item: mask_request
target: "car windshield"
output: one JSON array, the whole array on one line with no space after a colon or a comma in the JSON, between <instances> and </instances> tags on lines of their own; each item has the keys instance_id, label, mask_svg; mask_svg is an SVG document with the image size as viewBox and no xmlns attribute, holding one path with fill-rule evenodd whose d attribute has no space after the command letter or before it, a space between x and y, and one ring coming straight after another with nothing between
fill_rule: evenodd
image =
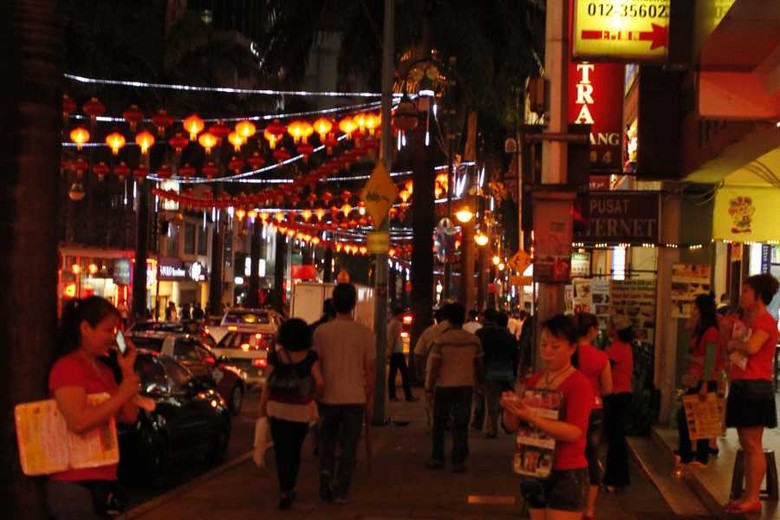
<instances>
[{"instance_id":1,"label":"car windshield","mask_svg":"<svg viewBox=\"0 0 780 520\"><path fill-rule=\"evenodd\" d=\"M161 352L164 340L164 338L160 337L136 336L132 336L132 340L134 345L138 348L144 349L157 352Z\"/></svg>"},{"instance_id":2,"label":"car windshield","mask_svg":"<svg viewBox=\"0 0 780 520\"><path fill-rule=\"evenodd\" d=\"M259 310L232 310L227 312L222 321L223 324L267 324L271 322L269 313L267 311Z\"/></svg>"}]
</instances>

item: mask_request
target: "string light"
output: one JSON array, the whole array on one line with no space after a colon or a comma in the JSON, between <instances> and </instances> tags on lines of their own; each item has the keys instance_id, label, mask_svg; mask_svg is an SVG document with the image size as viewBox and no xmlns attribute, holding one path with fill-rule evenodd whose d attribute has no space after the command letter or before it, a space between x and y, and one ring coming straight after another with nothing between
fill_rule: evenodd
<instances>
[{"instance_id":1,"label":"string light","mask_svg":"<svg viewBox=\"0 0 780 520\"><path fill-rule=\"evenodd\" d=\"M255 89L231 87L209 87L179 84L154 83L141 81L119 80L114 80L99 78L95 78L65 73L64 78L82 83L139 88L147 88L173 90L230 94L240 94L282 96L321 97L358 97L371 98L382 97L380 92L354 92L287 90L263 89ZM401 97L401 93L394 93L394 97Z\"/></svg>"}]
</instances>

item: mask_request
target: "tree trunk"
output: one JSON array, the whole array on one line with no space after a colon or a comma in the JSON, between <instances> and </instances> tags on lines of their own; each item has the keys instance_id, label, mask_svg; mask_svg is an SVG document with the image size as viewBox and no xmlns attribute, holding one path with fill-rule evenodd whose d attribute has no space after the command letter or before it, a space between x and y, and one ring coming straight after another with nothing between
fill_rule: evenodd
<instances>
[{"instance_id":1,"label":"tree trunk","mask_svg":"<svg viewBox=\"0 0 780 520\"><path fill-rule=\"evenodd\" d=\"M56 333L57 305L57 260L58 198L62 89L62 50L64 46L58 2L51 0L5 1L0 24L0 43L4 53L0 63L0 73L6 78L4 99L0 106L0 117L5 129L0 145L0 237L3 253L0 257L1 312L0 331L4 344L0 365L0 400L3 416L0 422L1 444L0 477L4 517L42 519L47 517L42 489L43 479L24 477L19 464L12 407L18 403L47 398L47 375L51 364Z\"/></svg>"},{"instance_id":2,"label":"tree trunk","mask_svg":"<svg viewBox=\"0 0 780 520\"><path fill-rule=\"evenodd\" d=\"M263 224L256 219L253 225L250 246L250 273L248 294L246 306L252 308L256 308L260 305L259 298L259 262L261 254L262 232Z\"/></svg>"},{"instance_id":3,"label":"tree trunk","mask_svg":"<svg viewBox=\"0 0 780 520\"><path fill-rule=\"evenodd\" d=\"M276 231L276 241L274 267L274 285L272 295L272 306L279 311L284 311L284 299L285 294L284 285L284 279L286 268L286 261L285 257L286 251L286 234Z\"/></svg>"},{"instance_id":4,"label":"tree trunk","mask_svg":"<svg viewBox=\"0 0 780 520\"><path fill-rule=\"evenodd\" d=\"M433 234L435 215L435 206L434 189L435 179L432 162L432 151L425 146L425 129L422 125L409 134L412 157L414 192L414 198L412 210L412 226L413 230L411 272L411 306L414 317L412 328L412 345L414 345L424 329L432 323L433 287Z\"/></svg>"},{"instance_id":5,"label":"tree trunk","mask_svg":"<svg viewBox=\"0 0 780 520\"><path fill-rule=\"evenodd\" d=\"M132 306L133 322L147 318L147 303L146 299L147 291L147 266L149 231L149 203L150 193L149 182L141 182L138 186L136 200L135 199L136 223L135 262L133 267L132 296Z\"/></svg>"}]
</instances>

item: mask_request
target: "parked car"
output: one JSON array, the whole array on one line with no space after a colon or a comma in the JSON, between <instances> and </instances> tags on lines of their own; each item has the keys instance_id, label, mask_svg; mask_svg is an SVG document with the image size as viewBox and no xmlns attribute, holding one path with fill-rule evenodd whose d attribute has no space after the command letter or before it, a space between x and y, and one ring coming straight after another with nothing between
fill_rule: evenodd
<instances>
[{"instance_id":1,"label":"parked car","mask_svg":"<svg viewBox=\"0 0 780 520\"><path fill-rule=\"evenodd\" d=\"M140 410L138 420L133 425L119 425L120 461L119 472L122 479L133 478L157 487L162 485L171 462L186 463L200 456L213 463L223 460L228 447L231 431L231 417L226 403L213 388L197 380L188 369L171 357L139 348L135 366L141 380L141 395L152 399L157 407L152 411Z\"/></svg>"},{"instance_id":2,"label":"parked car","mask_svg":"<svg viewBox=\"0 0 780 520\"><path fill-rule=\"evenodd\" d=\"M198 381L214 387L227 403L229 408L234 415L239 415L243 404L246 388L245 379L246 375L238 368L229 364L227 359L219 357L205 342L200 336L178 333L143 332L134 334L130 336L136 346L172 357L186 367Z\"/></svg>"},{"instance_id":3,"label":"parked car","mask_svg":"<svg viewBox=\"0 0 780 520\"><path fill-rule=\"evenodd\" d=\"M144 333L168 333L191 334L200 338L211 347L216 346L217 340L210 332L208 328L201 323L196 321L173 322L155 321L143 321L134 323L125 334L135 336Z\"/></svg>"}]
</instances>

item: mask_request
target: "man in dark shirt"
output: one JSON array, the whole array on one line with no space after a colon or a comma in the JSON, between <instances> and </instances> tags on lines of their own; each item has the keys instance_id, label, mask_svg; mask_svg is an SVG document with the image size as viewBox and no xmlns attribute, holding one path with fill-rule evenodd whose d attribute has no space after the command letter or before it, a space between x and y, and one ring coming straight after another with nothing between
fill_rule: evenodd
<instances>
[{"instance_id":1,"label":"man in dark shirt","mask_svg":"<svg viewBox=\"0 0 780 520\"><path fill-rule=\"evenodd\" d=\"M485 392L488 416L486 438L496 438L498 429L498 419L500 412L499 402L502 391L507 390L513 390L517 366L517 341L507 328L508 320L508 314L492 309L487 309L484 314L485 320L484 326L476 332L482 344L484 353L485 381Z\"/></svg>"}]
</instances>

